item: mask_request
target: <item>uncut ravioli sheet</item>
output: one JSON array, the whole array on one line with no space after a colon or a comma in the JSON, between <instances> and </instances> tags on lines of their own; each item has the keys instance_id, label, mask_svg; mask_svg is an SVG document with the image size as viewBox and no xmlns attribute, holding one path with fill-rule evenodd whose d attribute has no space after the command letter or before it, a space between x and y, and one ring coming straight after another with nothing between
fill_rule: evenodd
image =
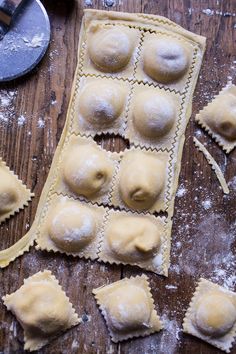
<instances>
[{"instance_id":1,"label":"uncut ravioli sheet","mask_svg":"<svg viewBox=\"0 0 236 354\"><path fill-rule=\"evenodd\" d=\"M143 210L136 210L127 206L123 208L121 203L122 213L144 214L151 214L162 211L166 211L165 224L165 235L161 235L165 242L165 255L158 266L156 273L168 276L172 220L175 196L178 184L183 146L185 138L185 130L191 114L192 100L193 93L200 68L205 47L205 38L192 33L163 17L151 15L122 13L118 12L93 10L85 10L81 28L78 52L78 63L75 75L65 126L54 157L49 174L40 199L35 219L30 231L17 243L9 249L0 253L0 267L6 266L18 256L27 251L39 234L43 216L47 211L47 206L53 195L57 194L75 198L75 200L82 199L84 203L92 204L96 203L97 207L114 207L113 202L120 199L114 196L119 178L119 160L124 155L129 153L128 149L123 153L117 154L113 160L112 179L108 189L110 194L97 200L74 195L62 188L58 188L63 162L63 151L72 139L87 139L88 143L95 144L91 140L94 136L103 133L118 133L122 136L129 139L131 150L138 150L149 154L166 156L166 160L164 180L165 192L160 194L165 198L159 203L161 207L155 211L150 208ZM173 100L175 109L175 121L172 128L166 138L153 140L142 136L135 130L132 124L132 112L136 95L150 90L154 95L156 91L162 95L164 100ZM148 40L158 38L164 41L173 40L179 43L184 47L188 57L188 64L187 69L180 79L170 82L161 83L145 74L143 70L144 60L143 52ZM88 47L90 32L99 29L110 29L118 28L124 32L128 31L133 47L129 62L121 69L116 72L110 73L95 67L89 57ZM119 98L114 100L118 103L118 118L108 127L101 125L94 125L80 117L80 108L87 99L85 86L89 84L93 91L107 85L120 93L119 97L124 97L123 104L119 106ZM103 238L97 249L97 255L103 247ZM109 158L111 159L113 153L109 153ZM112 263L110 257L108 262Z\"/></svg>"}]
</instances>

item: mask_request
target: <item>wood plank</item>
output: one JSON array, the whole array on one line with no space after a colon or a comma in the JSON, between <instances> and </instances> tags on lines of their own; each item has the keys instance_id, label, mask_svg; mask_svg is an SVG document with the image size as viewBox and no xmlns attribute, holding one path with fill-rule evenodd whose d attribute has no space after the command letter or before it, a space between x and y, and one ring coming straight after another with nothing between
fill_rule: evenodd
<instances>
[{"instance_id":1,"label":"wood plank","mask_svg":"<svg viewBox=\"0 0 236 354\"><path fill-rule=\"evenodd\" d=\"M194 353L210 354L221 352L180 331L183 317L199 277L204 276L226 286L235 270L234 266L235 258L235 209L236 183L231 185L231 194L227 197L223 196L216 178L204 158L194 147L191 136L195 135L204 143L220 165L226 176L227 181L234 181L236 154L234 150L227 159L221 149L192 121L195 115L226 83L230 76L235 83L236 69L235 45L236 35L235 23L236 1L203 0L199 2L192 0L117 0L117 5L106 9L122 11L151 13L165 16L192 31L207 36L207 49L194 97L192 118L187 130L180 180L180 191L175 204L170 276L166 279L149 273L154 300L160 313L166 321L166 330L146 338L137 339L118 345L111 344L103 319L97 308L91 293L92 288L114 281L123 277L142 273L138 268L118 266L111 266L49 254L45 252L37 252L33 249L0 272L0 296L15 291L22 283L24 278L46 268L51 270L59 280L80 315L87 314L86 321L80 326L69 331L39 352L50 354L56 353L145 354L159 353L164 354ZM0 226L1 249L8 247L21 237L32 223L40 194L46 179L50 166L65 120L76 63L76 54L80 25L85 1L54 1L43 1L49 14L52 30L52 39L49 51L37 69L26 77L7 84L0 85L0 155L36 195L32 203L15 217ZM5 354L23 353L23 341L22 330L13 316L7 312L0 301L0 351ZM102 142L103 147L116 151L124 148L125 143L116 137ZM93 0L93 8L105 9L103 0ZM18 119L22 114L25 118L25 123L21 126ZM230 286L235 289L235 282ZM236 353L235 346L231 353ZM6 105L1 104L3 98Z\"/></svg>"}]
</instances>

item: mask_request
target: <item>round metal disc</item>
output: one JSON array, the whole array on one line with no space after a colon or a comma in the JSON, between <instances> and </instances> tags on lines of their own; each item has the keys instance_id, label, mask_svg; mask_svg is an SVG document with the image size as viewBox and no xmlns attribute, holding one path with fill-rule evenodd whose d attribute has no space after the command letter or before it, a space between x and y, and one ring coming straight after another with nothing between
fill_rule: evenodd
<instances>
[{"instance_id":1,"label":"round metal disc","mask_svg":"<svg viewBox=\"0 0 236 354\"><path fill-rule=\"evenodd\" d=\"M39 0L28 0L23 5L13 22L9 31L5 34L4 38L0 41L0 81L10 81L27 73L37 65L43 57L49 44L50 38L50 25L47 13Z\"/></svg>"}]
</instances>

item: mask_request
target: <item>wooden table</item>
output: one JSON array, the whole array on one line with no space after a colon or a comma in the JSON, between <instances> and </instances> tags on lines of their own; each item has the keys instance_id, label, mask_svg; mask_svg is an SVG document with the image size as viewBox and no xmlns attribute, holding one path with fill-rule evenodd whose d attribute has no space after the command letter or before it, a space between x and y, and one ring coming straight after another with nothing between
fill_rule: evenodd
<instances>
[{"instance_id":1,"label":"wooden table","mask_svg":"<svg viewBox=\"0 0 236 354\"><path fill-rule=\"evenodd\" d=\"M158 310L164 320L166 328L160 333L144 338L132 340L119 345L111 343L107 329L91 294L93 288L115 281L123 277L142 273L139 269L127 266L111 266L36 251L32 247L30 252L9 265L6 269L0 271L0 295L13 292L22 285L23 279L43 269L50 269L57 277L69 296L79 315L83 315L84 323L61 336L39 352L50 354L96 353L105 354L146 354L157 353L170 354L181 353L202 354L221 353L219 351L199 340L181 332L182 320L198 279L202 276L235 290L235 258L234 247L236 210L235 206L236 190L236 150L227 157L208 135L202 131L194 122L194 115L230 80L235 81L236 71L235 43L236 37L236 1L132 0L123 0L112 10L151 13L166 16L189 30L207 37L207 48L194 97L192 118L187 130L178 195L176 199L172 238L171 264L169 277L165 278L149 273L153 296ZM41 191L46 180L52 159L64 125L77 58L76 53L83 8L90 1L44 0L44 4L48 12L52 28L52 41L47 54L37 69L29 75L14 82L0 85L0 155L36 195L30 206L5 223L0 228L1 249L8 247L24 235L32 223ZM0 302L0 352L6 354L23 353L23 332L16 320ZM224 197L215 175L203 156L193 145L193 135L206 145L221 167L230 185L231 193ZM125 142L116 137L103 141L103 146L115 152L125 147ZM93 8L104 9L103 0L93 0ZM236 353L236 345L231 352Z\"/></svg>"}]
</instances>

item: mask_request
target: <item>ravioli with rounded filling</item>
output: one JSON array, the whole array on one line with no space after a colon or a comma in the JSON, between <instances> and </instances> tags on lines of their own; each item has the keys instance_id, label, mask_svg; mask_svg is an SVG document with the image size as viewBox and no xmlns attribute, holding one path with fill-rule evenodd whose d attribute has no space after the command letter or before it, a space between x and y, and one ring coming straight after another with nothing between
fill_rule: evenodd
<instances>
[{"instance_id":1,"label":"ravioli with rounded filling","mask_svg":"<svg viewBox=\"0 0 236 354\"><path fill-rule=\"evenodd\" d=\"M236 306L232 302L230 298L225 294L221 292L212 292L202 296L198 301L196 308L195 319L195 323L199 331L208 336L213 337L220 337L224 335L231 330L236 321Z\"/></svg>"},{"instance_id":2,"label":"ravioli with rounded filling","mask_svg":"<svg viewBox=\"0 0 236 354\"><path fill-rule=\"evenodd\" d=\"M134 216L117 216L117 218L109 222L105 233L109 246L111 250L115 255L115 256L121 260L134 262L135 261L140 261L148 259L153 257L160 247L161 239L161 235L159 230L157 226L151 220L146 217Z\"/></svg>"},{"instance_id":3,"label":"ravioli with rounded filling","mask_svg":"<svg viewBox=\"0 0 236 354\"><path fill-rule=\"evenodd\" d=\"M93 240L96 235L97 231L97 226L96 217L91 209L81 204L79 204L73 201L69 201L57 205L50 214L50 217L47 223L47 225L49 236L55 245L60 249L67 252L78 252L82 250Z\"/></svg>"},{"instance_id":4,"label":"ravioli with rounded filling","mask_svg":"<svg viewBox=\"0 0 236 354\"><path fill-rule=\"evenodd\" d=\"M116 26L111 28L95 28L94 32L90 31L90 36L88 42L88 48L89 56L92 61L99 70L106 72L117 72L126 67L130 60L134 49L134 45L130 31L128 28L120 27Z\"/></svg>"},{"instance_id":5,"label":"ravioli with rounded filling","mask_svg":"<svg viewBox=\"0 0 236 354\"><path fill-rule=\"evenodd\" d=\"M156 156L140 151L132 151L132 153L127 154L124 158L121 164L120 171L119 189L123 202L129 207L133 209L142 210L150 209L158 199L164 188L166 175L164 162Z\"/></svg>"},{"instance_id":6,"label":"ravioli with rounded filling","mask_svg":"<svg viewBox=\"0 0 236 354\"><path fill-rule=\"evenodd\" d=\"M102 81L97 82L97 81L87 83L83 89L79 97L79 113L84 120L93 127L101 130L106 128L111 127L121 114L124 108L125 102L125 91L121 85L112 81Z\"/></svg>"},{"instance_id":7,"label":"ravioli with rounded filling","mask_svg":"<svg viewBox=\"0 0 236 354\"><path fill-rule=\"evenodd\" d=\"M224 94L220 96L208 106L206 111L203 114L203 118L205 122L214 132L219 134L225 139L231 142L236 140L236 95L228 93L229 94Z\"/></svg>"},{"instance_id":8,"label":"ravioli with rounded filling","mask_svg":"<svg viewBox=\"0 0 236 354\"><path fill-rule=\"evenodd\" d=\"M19 196L17 182L14 176L10 175L10 174L3 170L0 170L0 215L2 215L10 212L14 210L19 200Z\"/></svg>"},{"instance_id":9,"label":"ravioli with rounded filling","mask_svg":"<svg viewBox=\"0 0 236 354\"><path fill-rule=\"evenodd\" d=\"M130 284L126 284L119 287L112 291L107 300L106 304L105 309L107 316L108 324L114 331L123 332L133 331L148 328L152 309L150 307L149 299L145 290L138 286Z\"/></svg>"},{"instance_id":10,"label":"ravioli with rounded filling","mask_svg":"<svg viewBox=\"0 0 236 354\"><path fill-rule=\"evenodd\" d=\"M154 89L149 90L141 92L136 96L134 100L133 113L133 119L134 125L140 134L147 138L156 139L164 136L169 133L175 122L176 118L176 111L175 106L173 101L169 95L165 93L159 93Z\"/></svg>"},{"instance_id":11,"label":"ravioli with rounded filling","mask_svg":"<svg viewBox=\"0 0 236 354\"><path fill-rule=\"evenodd\" d=\"M167 37L157 37L148 39L144 45L143 60L143 67L146 74L150 77L156 81L161 83L166 84L173 82L182 78L187 71L189 66L189 54L184 44L177 40L173 38Z\"/></svg>"},{"instance_id":12,"label":"ravioli with rounded filling","mask_svg":"<svg viewBox=\"0 0 236 354\"><path fill-rule=\"evenodd\" d=\"M97 147L88 144L75 146L69 150L64 158L63 167L63 175L64 181L72 192L76 194L91 198L105 194L107 191L113 175L113 165L106 153Z\"/></svg>"}]
</instances>

